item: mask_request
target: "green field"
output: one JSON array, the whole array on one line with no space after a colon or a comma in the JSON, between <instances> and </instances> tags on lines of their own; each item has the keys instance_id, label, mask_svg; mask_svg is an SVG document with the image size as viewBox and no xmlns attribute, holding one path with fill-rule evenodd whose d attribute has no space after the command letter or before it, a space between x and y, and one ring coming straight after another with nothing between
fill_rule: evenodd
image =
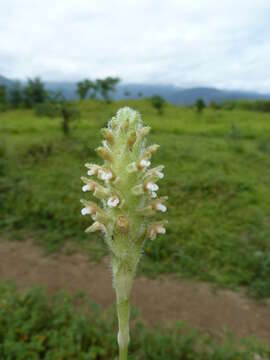
<instances>
[{"instance_id":1,"label":"green field","mask_svg":"<svg viewBox=\"0 0 270 360\"><path fill-rule=\"evenodd\" d=\"M36 116L32 110L8 111L0 114L0 225L1 237L15 239L34 238L49 251L55 251L68 241L89 252L90 258L99 260L107 251L102 240L95 235L90 236L83 233L89 222L80 215L81 182L80 178L85 172L84 163L98 160L94 150L102 139L99 131L120 106L128 105L140 111L146 124L152 126L151 141L162 145L154 161L165 165L166 178L161 182L161 194L169 196L167 217L169 221L167 235L146 244L145 253L138 270L151 276L163 273L172 273L215 283L222 286L237 288L243 285L250 294L260 297L270 297L270 114L237 110L232 111L207 109L200 115L193 109L167 105L163 115L158 115L147 100L106 103L99 101L87 101L79 103L82 119L72 122L69 138L65 138L61 131L61 120Z\"/></svg>"}]
</instances>

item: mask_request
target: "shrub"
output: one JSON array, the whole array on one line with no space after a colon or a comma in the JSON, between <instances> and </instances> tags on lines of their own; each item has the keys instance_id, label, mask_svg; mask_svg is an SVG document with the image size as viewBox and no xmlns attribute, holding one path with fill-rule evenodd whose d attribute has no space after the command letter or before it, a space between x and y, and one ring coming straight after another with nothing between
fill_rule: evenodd
<instances>
[{"instance_id":1,"label":"shrub","mask_svg":"<svg viewBox=\"0 0 270 360\"><path fill-rule=\"evenodd\" d=\"M80 111L70 103L64 101L64 102L61 103L60 109L60 113L62 117L62 130L65 136L67 136L69 135L70 127L70 121L76 120L80 118Z\"/></svg>"},{"instance_id":2,"label":"shrub","mask_svg":"<svg viewBox=\"0 0 270 360\"><path fill-rule=\"evenodd\" d=\"M45 159L52 155L53 145L50 143L46 145L36 144L32 144L29 148L27 152L27 154L30 158L31 157L36 160L41 159Z\"/></svg>"},{"instance_id":3,"label":"shrub","mask_svg":"<svg viewBox=\"0 0 270 360\"><path fill-rule=\"evenodd\" d=\"M204 109L206 106L206 105L203 99L200 98L199 100L198 98L195 104L196 109L198 113L201 113Z\"/></svg>"},{"instance_id":4,"label":"shrub","mask_svg":"<svg viewBox=\"0 0 270 360\"><path fill-rule=\"evenodd\" d=\"M13 286L5 284L0 287L0 360L57 360L61 359L70 360L108 360L115 359L117 350L113 333L116 326L115 318L109 310L103 317L99 307L88 300L82 295L72 298L63 293L58 293L49 300L41 289L33 289L21 295ZM253 360L257 358L265 358L270 355L270 349L253 341L246 341L237 346L231 337L219 345L208 336L202 336L198 331L192 331L182 324L179 324L173 328L164 331L157 329L150 331L144 326L133 319L133 323L135 335L131 341L130 354L130 360L217 360ZM79 304L84 310L84 313L78 309Z\"/></svg>"},{"instance_id":5,"label":"shrub","mask_svg":"<svg viewBox=\"0 0 270 360\"><path fill-rule=\"evenodd\" d=\"M254 279L251 285L251 293L256 296L259 297L270 297L270 251L256 255L261 257L261 260L257 267L257 271L254 275Z\"/></svg>"},{"instance_id":6,"label":"shrub","mask_svg":"<svg viewBox=\"0 0 270 360\"><path fill-rule=\"evenodd\" d=\"M270 112L270 100L226 100L228 101L224 101L222 105L221 105L223 109L228 110L232 110L237 109L249 111Z\"/></svg>"},{"instance_id":7,"label":"shrub","mask_svg":"<svg viewBox=\"0 0 270 360\"><path fill-rule=\"evenodd\" d=\"M157 111L160 116L163 112L163 109L166 102L164 98L158 95L155 95L150 98L151 104Z\"/></svg>"},{"instance_id":8,"label":"shrub","mask_svg":"<svg viewBox=\"0 0 270 360\"><path fill-rule=\"evenodd\" d=\"M214 110L216 110L221 109L221 105L218 103L214 101L211 101L209 105L211 109L212 108Z\"/></svg>"},{"instance_id":9,"label":"shrub","mask_svg":"<svg viewBox=\"0 0 270 360\"><path fill-rule=\"evenodd\" d=\"M11 108L16 108L20 107L23 103L23 94L21 84L19 81L15 81L12 85L9 90L9 94L8 95L9 101Z\"/></svg>"},{"instance_id":10,"label":"shrub","mask_svg":"<svg viewBox=\"0 0 270 360\"><path fill-rule=\"evenodd\" d=\"M46 102L44 103L40 103L35 106L35 114L38 116L43 117L47 117L54 118L58 116L60 116L60 109L58 104L51 102Z\"/></svg>"},{"instance_id":11,"label":"shrub","mask_svg":"<svg viewBox=\"0 0 270 360\"><path fill-rule=\"evenodd\" d=\"M4 145L5 144L0 143L0 177L4 176L5 172L5 167L6 153L6 149ZM0 189L0 194L1 192L1 187Z\"/></svg>"},{"instance_id":12,"label":"shrub","mask_svg":"<svg viewBox=\"0 0 270 360\"><path fill-rule=\"evenodd\" d=\"M6 88L5 86L0 84L0 111L4 111L6 110L7 100L7 93Z\"/></svg>"}]
</instances>

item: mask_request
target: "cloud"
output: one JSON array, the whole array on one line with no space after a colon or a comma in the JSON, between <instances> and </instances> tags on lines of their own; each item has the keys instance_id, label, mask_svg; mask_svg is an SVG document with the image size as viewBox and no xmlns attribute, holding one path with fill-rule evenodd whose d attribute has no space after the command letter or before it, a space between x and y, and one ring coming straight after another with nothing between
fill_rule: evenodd
<instances>
[{"instance_id":1,"label":"cloud","mask_svg":"<svg viewBox=\"0 0 270 360\"><path fill-rule=\"evenodd\" d=\"M270 26L267 16L270 10L270 0L225 0L221 2L214 0L128 0L68 0L62 1L48 0L44 2L33 0L10 0L1 4L0 25L0 73L13 78L24 78L38 75L47 80L76 80L87 77L93 78L110 75L119 76L127 82L170 83L180 86L218 86L224 88L237 88L263 91L270 91L270 84L267 80L270 76Z\"/></svg>"}]
</instances>

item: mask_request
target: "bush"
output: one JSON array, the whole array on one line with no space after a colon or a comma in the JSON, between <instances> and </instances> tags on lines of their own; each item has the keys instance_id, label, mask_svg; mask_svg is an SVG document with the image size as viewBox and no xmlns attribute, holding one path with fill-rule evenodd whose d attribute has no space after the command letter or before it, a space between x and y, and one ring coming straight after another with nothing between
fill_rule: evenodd
<instances>
[{"instance_id":1,"label":"bush","mask_svg":"<svg viewBox=\"0 0 270 360\"><path fill-rule=\"evenodd\" d=\"M163 113L163 109L166 102L164 98L158 95L155 95L150 98L151 104L156 110L157 110L158 114L162 114Z\"/></svg>"},{"instance_id":2,"label":"bush","mask_svg":"<svg viewBox=\"0 0 270 360\"><path fill-rule=\"evenodd\" d=\"M0 141L0 179L3 175L4 177L5 171L6 155L6 149L4 145ZM0 196L1 194L1 180L0 182Z\"/></svg>"},{"instance_id":3,"label":"bush","mask_svg":"<svg viewBox=\"0 0 270 360\"><path fill-rule=\"evenodd\" d=\"M199 98L199 100L198 98L195 104L196 109L198 113L201 113L204 109L206 106L206 105L203 99Z\"/></svg>"},{"instance_id":4,"label":"bush","mask_svg":"<svg viewBox=\"0 0 270 360\"><path fill-rule=\"evenodd\" d=\"M36 359L55 360L63 359L68 360L112 360L117 356L117 343L114 335L117 324L113 315L109 312L102 315L98 306L91 303L82 295L78 296L73 299L63 293L59 293L49 300L41 289L33 289L24 294L19 294L15 288L9 285L1 285L0 290L0 360L32 360ZM187 360L226 360L253 360L255 352L263 356L270 355L270 349L253 342L246 342L237 346L230 337L222 345L218 345L208 336L203 336L197 332L189 330L183 325L179 324L173 329L149 331L146 327L133 321L133 332L130 349L130 360ZM84 313L75 308L74 303L84 309Z\"/></svg>"},{"instance_id":5,"label":"bush","mask_svg":"<svg viewBox=\"0 0 270 360\"><path fill-rule=\"evenodd\" d=\"M33 143L35 144L31 144L26 154L26 157L29 157L35 159L33 160L46 159L52 155L53 146L52 143L46 144L48 145L42 144L37 144Z\"/></svg>"},{"instance_id":6,"label":"bush","mask_svg":"<svg viewBox=\"0 0 270 360\"><path fill-rule=\"evenodd\" d=\"M257 266L257 271L254 275L254 279L251 285L251 293L256 296L259 297L270 297L270 251L266 252L257 254L255 254L261 258L260 262Z\"/></svg>"},{"instance_id":7,"label":"bush","mask_svg":"<svg viewBox=\"0 0 270 360\"><path fill-rule=\"evenodd\" d=\"M221 105L223 109L228 110L232 110L236 109L249 111L270 112L270 100L226 100L228 101L224 101L222 105Z\"/></svg>"},{"instance_id":8,"label":"bush","mask_svg":"<svg viewBox=\"0 0 270 360\"><path fill-rule=\"evenodd\" d=\"M38 116L43 117L47 117L54 118L58 116L60 116L60 109L58 104L49 102L44 102L46 103L40 103L35 106L35 114Z\"/></svg>"},{"instance_id":9,"label":"bush","mask_svg":"<svg viewBox=\"0 0 270 360\"><path fill-rule=\"evenodd\" d=\"M221 105L218 103L214 101L211 101L209 105L209 107L213 109L214 110L216 110L221 109Z\"/></svg>"}]
</instances>

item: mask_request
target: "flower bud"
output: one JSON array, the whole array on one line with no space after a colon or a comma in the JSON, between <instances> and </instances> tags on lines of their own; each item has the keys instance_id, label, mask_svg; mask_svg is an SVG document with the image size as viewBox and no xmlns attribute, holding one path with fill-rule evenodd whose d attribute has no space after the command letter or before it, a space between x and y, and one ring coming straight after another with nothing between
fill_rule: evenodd
<instances>
[{"instance_id":1,"label":"flower bud","mask_svg":"<svg viewBox=\"0 0 270 360\"><path fill-rule=\"evenodd\" d=\"M140 129L139 130L137 136L137 142L141 141L144 138L148 135L151 129L151 128L147 126L148 127L143 127Z\"/></svg>"},{"instance_id":2,"label":"flower bud","mask_svg":"<svg viewBox=\"0 0 270 360\"><path fill-rule=\"evenodd\" d=\"M114 136L112 131L106 128L105 128L101 130L101 132L104 138L110 145L114 145L115 139L114 141Z\"/></svg>"},{"instance_id":3,"label":"flower bud","mask_svg":"<svg viewBox=\"0 0 270 360\"><path fill-rule=\"evenodd\" d=\"M126 233L128 231L129 227L129 221L128 217L123 215L119 215L116 220L116 224L120 231Z\"/></svg>"},{"instance_id":4,"label":"flower bud","mask_svg":"<svg viewBox=\"0 0 270 360\"><path fill-rule=\"evenodd\" d=\"M110 162L113 162L113 158L112 155L107 148L103 147L98 147L96 150L97 153L101 158Z\"/></svg>"},{"instance_id":5,"label":"flower bud","mask_svg":"<svg viewBox=\"0 0 270 360\"><path fill-rule=\"evenodd\" d=\"M135 143L137 138L136 133L135 131L132 131L129 136L128 141L128 146L129 150L132 150L133 146Z\"/></svg>"},{"instance_id":6,"label":"flower bud","mask_svg":"<svg viewBox=\"0 0 270 360\"><path fill-rule=\"evenodd\" d=\"M106 232L106 230L105 226L101 223L100 223L97 221L95 221L92 225L85 230L86 233L97 232L95 231L100 231L104 233Z\"/></svg>"}]
</instances>

